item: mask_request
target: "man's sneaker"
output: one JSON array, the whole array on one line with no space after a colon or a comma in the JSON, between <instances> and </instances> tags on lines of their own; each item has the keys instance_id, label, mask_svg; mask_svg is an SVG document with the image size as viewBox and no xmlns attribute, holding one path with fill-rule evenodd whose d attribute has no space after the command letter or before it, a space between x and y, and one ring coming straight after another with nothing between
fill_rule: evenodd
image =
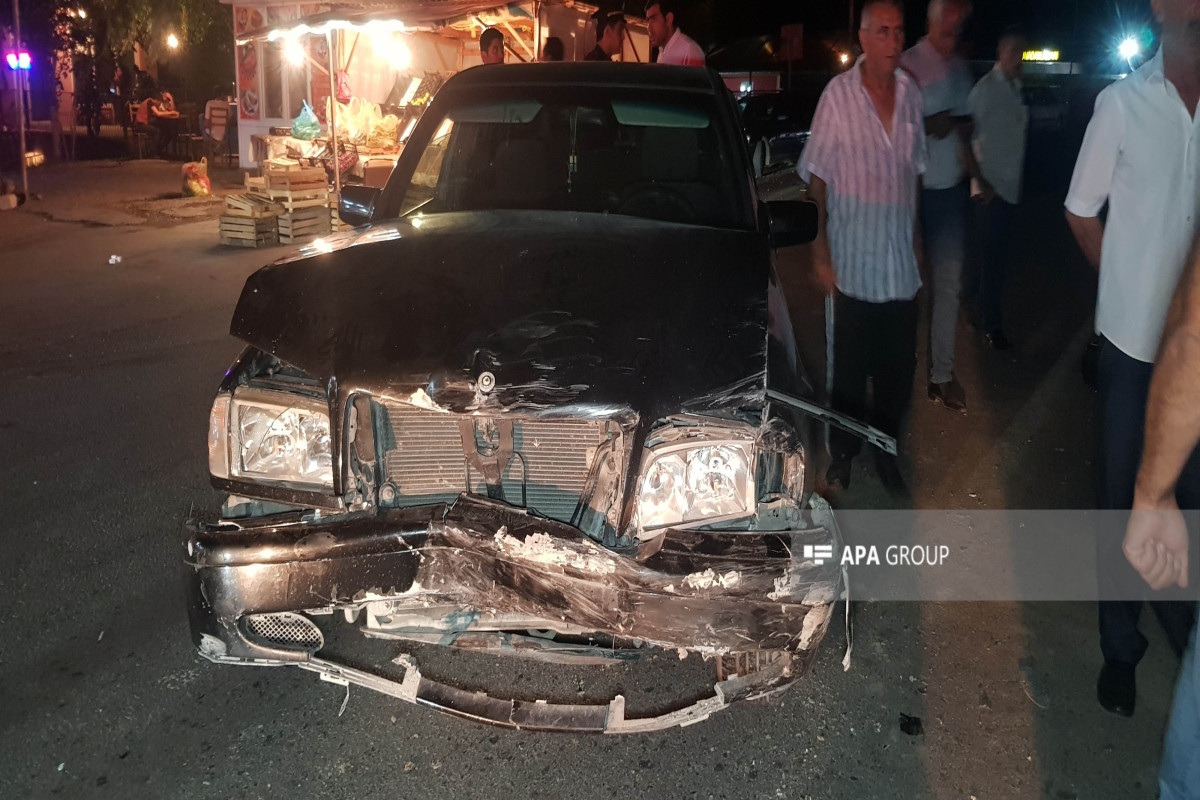
<instances>
[{"instance_id":1,"label":"man's sneaker","mask_svg":"<svg viewBox=\"0 0 1200 800\"><path fill-rule=\"evenodd\" d=\"M998 329L984 335L989 346L994 349L1002 351L1009 350L1012 346L1011 342L1006 336L1003 330Z\"/></svg>"},{"instance_id":2,"label":"man's sneaker","mask_svg":"<svg viewBox=\"0 0 1200 800\"><path fill-rule=\"evenodd\" d=\"M964 390L956 378L952 377L949 381L941 383L928 383L928 397L935 402L939 403L948 409L965 414L967 410Z\"/></svg>"},{"instance_id":3,"label":"man's sneaker","mask_svg":"<svg viewBox=\"0 0 1200 800\"><path fill-rule=\"evenodd\" d=\"M852 469L852 458L843 456L835 456L826 473L826 483L829 488L835 490L846 490L850 484Z\"/></svg>"}]
</instances>

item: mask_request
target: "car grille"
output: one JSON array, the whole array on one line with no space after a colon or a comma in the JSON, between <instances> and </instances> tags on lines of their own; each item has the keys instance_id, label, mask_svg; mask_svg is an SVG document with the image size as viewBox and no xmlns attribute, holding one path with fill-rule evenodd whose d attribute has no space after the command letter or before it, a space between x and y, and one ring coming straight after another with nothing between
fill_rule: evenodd
<instances>
[{"instance_id":1,"label":"car grille","mask_svg":"<svg viewBox=\"0 0 1200 800\"><path fill-rule=\"evenodd\" d=\"M513 419L514 456L502 478L503 501L514 506L522 506L524 482L524 507L543 516L570 523L583 492L597 448L609 440L609 423L604 420L549 419ZM406 506L450 502L463 492L487 495L483 476L470 467L464 453L459 424L462 416L388 403L386 407L395 445L384 454L387 481L394 486L395 497L391 505Z\"/></svg>"},{"instance_id":2,"label":"car grille","mask_svg":"<svg viewBox=\"0 0 1200 800\"><path fill-rule=\"evenodd\" d=\"M305 651L317 651L324 645L323 634L315 623L302 615L290 612L249 615L244 618L244 624L248 635L259 642L284 649L293 649Z\"/></svg>"}]
</instances>

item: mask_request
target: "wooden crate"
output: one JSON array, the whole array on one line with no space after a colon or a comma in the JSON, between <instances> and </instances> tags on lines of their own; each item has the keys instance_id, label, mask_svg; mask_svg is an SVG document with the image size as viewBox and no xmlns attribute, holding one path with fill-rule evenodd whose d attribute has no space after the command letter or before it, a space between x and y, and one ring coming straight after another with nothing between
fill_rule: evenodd
<instances>
[{"instance_id":1,"label":"wooden crate","mask_svg":"<svg viewBox=\"0 0 1200 800\"><path fill-rule=\"evenodd\" d=\"M331 228L325 207L312 207L286 213L278 217L278 228L280 241L284 243L294 243L308 238L326 235L330 233Z\"/></svg>"},{"instance_id":2,"label":"wooden crate","mask_svg":"<svg viewBox=\"0 0 1200 800\"><path fill-rule=\"evenodd\" d=\"M335 233L344 231L351 230L352 226L342 221L339 215L339 203L336 195L331 193L329 202L330 214L331 232Z\"/></svg>"},{"instance_id":3,"label":"wooden crate","mask_svg":"<svg viewBox=\"0 0 1200 800\"><path fill-rule=\"evenodd\" d=\"M219 234L221 243L225 245L247 247L261 247L277 244L279 240L276 216L262 217L250 217L225 214L219 218Z\"/></svg>"},{"instance_id":4,"label":"wooden crate","mask_svg":"<svg viewBox=\"0 0 1200 800\"><path fill-rule=\"evenodd\" d=\"M268 199L253 193L226 195L225 202L225 216L257 218L275 217L284 212L283 208Z\"/></svg>"}]
</instances>

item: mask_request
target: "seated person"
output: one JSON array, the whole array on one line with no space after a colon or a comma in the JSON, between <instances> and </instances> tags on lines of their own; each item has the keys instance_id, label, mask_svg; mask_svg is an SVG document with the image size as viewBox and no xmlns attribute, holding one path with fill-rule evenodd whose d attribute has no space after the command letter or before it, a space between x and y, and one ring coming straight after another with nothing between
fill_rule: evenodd
<instances>
[{"instance_id":1,"label":"seated person","mask_svg":"<svg viewBox=\"0 0 1200 800\"><path fill-rule=\"evenodd\" d=\"M150 96L139 108L137 118L137 130L147 136L150 151L158 157L164 157L166 144L170 142L175 132L175 122L179 117L179 112L175 110L173 98L169 92L163 92L157 96Z\"/></svg>"},{"instance_id":2,"label":"seated person","mask_svg":"<svg viewBox=\"0 0 1200 800\"><path fill-rule=\"evenodd\" d=\"M155 125L151 124L151 118L157 119L152 113L157 107L158 101L155 97L151 96L143 100L137 110L135 122L135 131L146 136L147 140L147 152L157 155L160 149L161 130Z\"/></svg>"}]
</instances>

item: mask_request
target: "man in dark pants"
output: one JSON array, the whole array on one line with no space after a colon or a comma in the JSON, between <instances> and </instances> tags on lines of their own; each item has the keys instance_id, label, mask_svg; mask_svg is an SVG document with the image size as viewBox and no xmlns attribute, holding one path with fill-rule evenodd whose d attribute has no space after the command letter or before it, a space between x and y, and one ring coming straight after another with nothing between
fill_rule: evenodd
<instances>
[{"instance_id":1,"label":"man in dark pants","mask_svg":"<svg viewBox=\"0 0 1200 800\"><path fill-rule=\"evenodd\" d=\"M1125 79L1112 84L1099 94L1079 155L1066 201L1067 220L1087 259L1100 270L1095 330L1104 337L1097 370L1101 405L1101 472L1098 506L1103 509L1131 509L1138 461L1141 455L1150 375L1172 296L1197 229L1197 200L1200 188L1195 160L1200 141L1196 111L1200 96L1200 9L1188 0L1153 0L1154 13L1163 27L1159 51ZM1135 669L1147 645L1137 627L1142 603L1101 602L1099 609L1101 645L1105 661L1096 686L1099 702L1108 711L1127 716L1133 713L1136 697ZM1101 597L1116 597L1113 587L1121 585L1121 535L1101 530L1097 543ZM1176 649L1182 648L1194 611L1189 604L1154 604ZM1179 505L1192 508L1200 497L1195 477L1184 476L1179 485ZM1105 223L1098 217L1105 204L1110 208Z\"/></svg>"},{"instance_id":2,"label":"man in dark pants","mask_svg":"<svg viewBox=\"0 0 1200 800\"><path fill-rule=\"evenodd\" d=\"M831 399L835 409L872 422L888 434L897 435L910 401L916 358L917 293L921 285L914 249L918 179L925 167L926 155L920 91L914 81L898 69L904 38L903 14L895 1L873 0L864 5L859 35L864 55L856 65L832 79L820 97L809 139L798 165L799 175L809 182L809 194L818 206L819 231L814 244L814 263L821 288L835 295L833 314L833 377ZM832 461L826 477L831 489L849 486L852 461L859 451L858 439L833 430L830 440ZM894 459L877 450L875 463L886 488L895 495L904 494L904 483ZM874 378L874 395L868 411L867 378Z\"/></svg>"},{"instance_id":3,"label":"man in dark pants","mask_svg":"<svg viewBox=\"0 0 1200 800\"><path fill-rule=\"evenodd\" d=\"M1008 349L1010 344L1003 329L1002 301L1007 259L1010 253L1008 238L1012 214L1020 198L1028 119L1028 113L1023 101L1021 81L1023 39L1011 31L1000 38L996 65L972 88L969 98L973 127L972 141L983 180L973 181L975 213L979 228L978 268L971 293L978 296L981 309L981 322L988 344L998 350Z\"/></svg>"},{"instance_id":4,"label":"man in dark pants","mask_svg":"<svg viewBox=\"0 0 1200 800\"><path fill-rule=\"evenodd\" d=\"M1101 406L1102 462L1101 509L1123 510L1133 508L1135 482L1143 449L1147 400L1154 365L1128 357L1107 339L1102 339L1097 375ZM1134 708L1133 669L1146 652L1147 640L1137 627L1144 600L1101 601L1099 616L1102 652L1111 673L1128 673L1130 686L1121 686L1123 674L1109 679L1110 687L1101 686L1099 694L1102 705L1115 713L1130 715ZM1102 536L1097 541L1101 596L1121 593L1113 588L1132 586L1133 568L1121 554L1121 540L1115 536ZM1151 606L1166 632L1170 646L1180 656L1184 650L1194 621L1194 604L1190 602L1152 602ZM1176 494L1179 506L1186 509L1200 509L1200 469L1193 457L1179 479Z\"/></svg>"}]
</instances>

